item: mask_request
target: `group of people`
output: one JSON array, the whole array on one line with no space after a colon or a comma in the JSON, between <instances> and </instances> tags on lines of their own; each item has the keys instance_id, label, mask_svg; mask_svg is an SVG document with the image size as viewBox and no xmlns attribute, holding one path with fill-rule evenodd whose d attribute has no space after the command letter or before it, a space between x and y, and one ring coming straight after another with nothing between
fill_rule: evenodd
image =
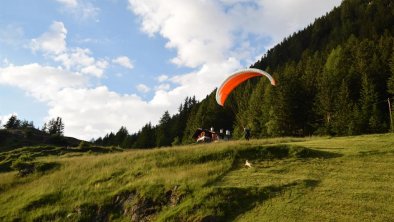
<instances>
[{"instance_id":1,"label":"group of people","mask_svg":"<svg viewBox=\"0 0 394 222\"><path fill-rule=\"evenodd\" d=\"M227 129L225 132L223 129L220 129L219 132L219 139L224 140L230 140L231 135L230 130ZM213 128L211 128L211 131L213 131Z\"/></svg>"},{"instance_id":2,"label":"group of people","mask_svg":"<svg viewBox=\"0 0 394 222\"><path fill-rule=\"evenodd\" d=\"M226 130L220 129L219 133L215 132L213 127L209 130L198 129L196 133L198 133L198 135L196 137L196 142L209 142L223 140L227 141L230 140L231 136L231 134L230 130Z\"/></svg>"},{"instance_id":3,"label":"group of people","mask_svg":"<svg viewBox=\"0 0 394 222\"><path fill-rule=\"evenodd\" d=\"M211 127L210 131L200 129L200 132L196 132L200 134L194 134L199 136L196 137L196 142L209 142L223 140L227 141L231 139L231 134L230 130L226 129L228 130L221 129L220 128L219 133L215 132L213 127ZM244 128L244 137L247 141L250 140L251 136L251 132L249 128L245 127Z\"/></svg>"}]
</instances>

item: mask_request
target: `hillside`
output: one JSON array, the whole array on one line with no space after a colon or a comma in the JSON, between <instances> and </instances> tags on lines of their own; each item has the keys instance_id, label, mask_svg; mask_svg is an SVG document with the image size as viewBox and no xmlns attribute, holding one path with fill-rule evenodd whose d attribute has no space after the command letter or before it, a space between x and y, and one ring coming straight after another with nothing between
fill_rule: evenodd
<instances>
[{"instance_id":1,"label":"hillside","mask_svg":"<svg viewBox=\"0 0 394 222\"><path fill-rule=\"evenodd\" d=\"M394 166L394 134L381 134L364 136L329 138L289 138L223 142L209 144L147 150L133 150L125 152L98 155L93 153L70 153L63 155L38 156L31 160L41 164L56 166L21 177L16 171L0 173L0 221L7 221L147 221L327 221L390 221L394 216L394 174L392 170ZM252 169L244 166L246 160L252 163ZM16 150L8 153L10 157Z\"/></svg>"},{"instance_id":2,"label":"hillside","mask_svg":"<svg viewBox=\"0 0 394 222\"><path fill-rule=\"evenodd\" d=\"M70 137L51 135L40 130L33 128L23 128L19 129L0 129L0 153L6 151L26 146L49 145L72 146L77 146L82 141L77 139Z\"/></svg>"}]
</instances>

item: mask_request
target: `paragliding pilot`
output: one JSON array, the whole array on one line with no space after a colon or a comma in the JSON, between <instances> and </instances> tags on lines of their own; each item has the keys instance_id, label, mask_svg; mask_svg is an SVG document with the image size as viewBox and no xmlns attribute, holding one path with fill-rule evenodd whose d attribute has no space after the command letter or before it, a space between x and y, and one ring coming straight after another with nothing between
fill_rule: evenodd
<instances>
[{"instance_id":1,"label":"paragliding pilot","mask_svg":"<svg viewBox=\"0 0 394 222\"><path fill-rule=\"evenodd\" d=\"M250 129L245 127L244 130L244 136L246 140L249 140L250 138Z\"/></svg>"}]
</instances>

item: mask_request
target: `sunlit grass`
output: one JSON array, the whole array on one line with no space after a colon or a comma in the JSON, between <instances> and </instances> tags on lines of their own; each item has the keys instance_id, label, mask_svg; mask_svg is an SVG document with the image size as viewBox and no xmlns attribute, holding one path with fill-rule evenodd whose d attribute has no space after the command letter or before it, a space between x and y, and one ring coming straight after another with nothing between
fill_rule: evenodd
<instances>
[{"instance_id":1,"label":"sunlit grass","mask_svg":"<svg viewBox=\"0 0 394 222\"><path fill-rule=\"evenodd\" d=\"M132 150L118 153L102 154L73 154L37 157L37 161L58 163L61 167L42 173L35 173L21 178L15 171L0 173L0 221L10 221L16 219L27 220L60 221L65 218L72 220L92 220L99 215L116 220L129 220L131 216L127 208L145 199L152 199L158 210L149 215L151 219L160 221L189 220L198 220L211 216L219 220L256 221L320 221L331 220L350 221L373 220L384 221L394 217L394 170L394 134L331 138L280 138L244 141L235 141L148 150ZM175 204L169 204L165 193L176 190L183 197ZM319 153L304 152L303 147L325 152ZM243 164L247 158L252 164L252 168L246 168ZM119 198L123 201L119 207L127 209L121 210L115 207Z\"/></svg>"}]
</instances>

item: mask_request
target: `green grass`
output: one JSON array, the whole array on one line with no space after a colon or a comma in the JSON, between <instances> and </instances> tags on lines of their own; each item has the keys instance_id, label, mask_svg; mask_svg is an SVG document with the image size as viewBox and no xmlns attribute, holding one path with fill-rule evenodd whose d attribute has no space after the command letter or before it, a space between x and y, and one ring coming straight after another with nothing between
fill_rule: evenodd
<instances>
[{"instance_id":1,"label":"green grass","mask_svg":"<svg viewBox=\"0 0 394 222\"><path fill-rule=\"evenodd\" d=\"M0 172L0 221L20 220L25 221L139 221L147 220L158 221L359 221L390 221L394 216L394 142L394 134L384 134L352 137L328 138L282 138L246 141L236 141L149 150L135 150L114 153L76 152L42 152L46 149L26 148L0 155L0 165L6 161L10 164L22 155L26 155L30 149L35 161L45 167L54 163L56 167L41 171L37 171L24 177L18 176L18 172L7 169ZM247 160L252 163L253 168L246 168L243 163Z\"/></svg>"}]
</instances>

